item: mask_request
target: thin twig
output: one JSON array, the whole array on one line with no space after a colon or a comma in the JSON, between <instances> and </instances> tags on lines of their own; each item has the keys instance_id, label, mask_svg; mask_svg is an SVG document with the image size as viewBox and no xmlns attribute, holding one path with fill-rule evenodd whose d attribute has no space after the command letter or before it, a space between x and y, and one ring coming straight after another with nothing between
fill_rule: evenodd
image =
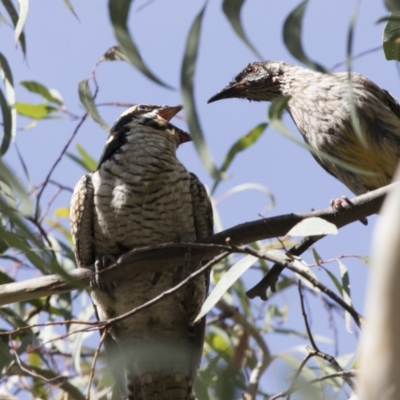
<instances>
[{"instance_id":1,"label":"thin twig","mask_svg":"<svg viewBox=\"0 0 400 400\"><path fill-rule=\"evenodd\" d=\"M357 371L353 370L348 370L350 371L343 371L330 374L311 380L291 389L284 392L281 392L268 399L271 400L276 400L280 398L285 397L289 394L294 392L302 388L303 387L327 380L331 379L340 378L344 378L342 379L354 377L356 375Z\"/></svg>"},{"instance_id":2,"label":"thin twig","mask_svg":"<svg viewBox=\"0 0 400 400\"><path fill-rule=\"evenodd\" d=\"M230 252L225 251L211 260L200 268L191 274L174 287L163 292L159 295L147 302L139 306L124 314L118 316L114 318L106 320L101 322L104 327L108 327L115 323L120 321L133 315L145 309L150 307L158 302L164 298L176 292L186 285L191 281L205 272L228 255Z\"/></svg>"},{"instance_id":3,"label":"thin twig","mask_svg":"<svg viewBox=\"0 0 400 400\"><path fill-rule=\"evenodd\" d=\"M90 395L91 385L93 380L95 367L100 350L103 343L105 339L107 333L107 329L104 329L103 333L102 333L100 341L98 346L97 347L93 357L93 361L91 367L91 369L87 391L86 399L88 400L90 399Z\"/></svg>"},{"instance_id":4,"label":"thin twig","mask_svg":"<svg viewBox=\"0 0 400 400\"><path fill-rule=\"evenodd\" d=\"M71 136L68 140L52 167L50 169L38 194L36 202L35 219L39 219L39 205L41 197L50 179L52 174L59 163L68 149L73 140L81 127L88 116L87 112L81 118L80 122L77 125Z\"/></svg>"}]
</instances>

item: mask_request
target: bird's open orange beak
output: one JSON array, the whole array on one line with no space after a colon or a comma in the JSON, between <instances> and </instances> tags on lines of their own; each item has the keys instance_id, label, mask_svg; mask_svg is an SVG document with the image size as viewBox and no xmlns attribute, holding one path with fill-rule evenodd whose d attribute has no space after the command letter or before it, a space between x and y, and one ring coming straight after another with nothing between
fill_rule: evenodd
<instances>
[{"instance_id":1,"label":"bird's open orange beak","mask_svg":"<svg viewBox=\"0 0 400 400\"><path fill-rule=\"evenodd\" d=\"M158 111L158 114L159 116L167 121L170 121L177 113L183 109L183 107L182 105L179 105L175 106L168 106L163 108Z\"/></svg>"},{"instance_id":2,"label":"bird's open orange beak","mask_svg":"<svg viewBox=\"0 0 400 400\"><path fill-rule=\"evenodd\" d=\"M183 105L179 105L175 106L167 106L163 108L158 111L158 115L162 118L169 122L177 113L183 109ZM186 132L176 127L174 127L179 134L180 138L180 144L188 142L192 140L191 136Z\"/></svg>"},{"instance_id":3,"label":"bird's open orange beak","mask_svg":"<svg viewBox=\"0 0 400 400\"><path fill-rule=\"evenodd\" d=\"M229 84L223 89L215 95L210 98L207 103L211 103L220 100L230 98L241 98L244 92L245 86L243 83L239 82L234 82Z\"/></svg>"}]
</instances>

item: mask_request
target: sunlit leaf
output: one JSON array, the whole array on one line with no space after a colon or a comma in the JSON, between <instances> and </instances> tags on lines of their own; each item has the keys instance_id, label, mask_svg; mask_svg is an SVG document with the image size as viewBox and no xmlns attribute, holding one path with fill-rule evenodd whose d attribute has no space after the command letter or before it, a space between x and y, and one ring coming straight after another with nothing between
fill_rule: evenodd
<instances>
[{"instance_id":1,"label":"sunlit leaf","mask_svg":"<svg viewBox=\"0 0 400 400\"><path fill-rule=\"evenodd\" d=\"M181 76L181 92L188 124L193 140L202 162L207 170L214 179L218 179L219 175L214 163L213 158L204 138L196 109L194 97L194 79L195 67L197 59L202 20L205 12L205 5L195 19L189 33L186 43L183 62L182 61Z\"/></svg>"},{"instance_id":2,"label":"sunlit leaf","mask_svg":"<svg viewBox=\"0 0 400 400\"><path fill-rule=\"evenodd\" d=\"M329 235L327 234L337 235L338 231L337 227L332 223L320 218L315 217L311 217L301 221L291 228L287 235L295 237L315 236L320 235Z\"/></svg>"},{"instance_id":3,"label":"sunlit leaf","mask_svg":"<svg viewBox=\"0 0 400 400\"><path fill-rule=\"evenodd\" d=\"M383 48L385 56L387 60L395 60L400 61L400 11L396 11L391 14L389 19L384 29L383 36Z\"/></svg>"},{"instance_id":4,"label":"sunlit leaf","mask_svg":"<svg viewBox=\"0 0 400 400\"><path fill-rule=\"evenodd\" d=\"M305 9L309 0L306 0L294 9L289 15L285 21L283 29L283 39L286 46L291 54L297 59L302 62L306 65L315 70L322 72L326 72L326 69L321 65L313 61L307 57L303 49L301 40L302 32L302 23Z\"/></svg>"},{"instance_id":5,"label":"sunlit leaf","mask_svg":"<svg viewBox=\"0 0 400 400\"><path fill-rule=\"evenodd\" d=\"M199 320L210 311L213 306L220 300L225 293L241 276L248 269L259 259L256 257L251 255L247 255L230 268L222 277L217 284L205 301L199 314L196 318L194 322Z\"/></svg>"},{"instance_id":6,"label":"sunlit leaf","mask_svg":"<svg viewBox=\"0 0 400 400\"><path fill-rule=\"evenodd\" d=\"M54 212L54 216L58 218L68 218L69 216L69 208L67 207L59 207L61 208L57 208Z\"/></svg>"},{"instance_id":7,"label":"sunlit leaf","mask_svg":"<svg viewBox=\"0 0 400 400\"><path fill-rule=\"evenodd\" d=\"M263 58L251 43L247 37L244 31L241 21L241 10L245 0L224 0L222 6L224 12L232 27L235 32L240 38L249 48L255 55L258 59L262 60Z\"/></svg>"},{"instance_id":8,"label":"sunlit leaf","mask_svg":"<svg viewBox=\"0 0 400 400\"><path fill-rule=\"evenodd\" d=\"M18 0L19 6L19 17L17 23L15 27L15 34L14 38L16 45L20 39L20 37L22 33L23 28L25 24L28 13L29 7L29 0Z\"/></svg>"},{"instance_id":9,"label":"sunlit leaf","mask_svg":"<svg viewBox=\"0 0 400 400\"><path fill-rule=\"evenodd\" d=\"M61 106L63 105L63 102L59 100L61 99L58 97L54 97L49 89L48 89L43 85L37 82L33 81L21 81L20 84L24 87L30 92L40 94L42 97L50 102L55 103Z\"/></svg>"},{"instance_id":10,"label":"sunlit leaf","mask_svg":"<svg viewBox=\"0 0 400 400\"><path fill-rule=\"evenodd\" d=\"M94 102L94 98L90 89L89 84L87 78L79 83L78 90L80 99L85 109L95 122L97 122L101 127L107 131L111 129L102 118L100 115Z\"/></svg>"},{"instance_id":11,"label":"sunlit leaf","mask_svg":"<svg viewBox=\"0 0 400 400\"><path fill-rule=\"evenodd\" d=\"M58 111L56 108L45 103L39 104L35 104L16 102L16 109L18 114L34 119L44 119L52 113Z\"/></svg>"},{"instance_id":12,"label":"sunlit leaf","mask_svg":"<svg viewBox=\"0 0 400 400\"><path fill-rule=\"evenodd\" d=\"M269 119L270 125L274 128L281 134L294 142L298 145L309 150L313 154L321 158L331 162L336 165L337 165L346 170L357 174L361 174L367 176L375 176L376 173L363 170L341 160L322 151L317 150L310 145L292 135L285 126L282 121L281 116L291 98L290 96L281 96L274 100L269 109Z\"/></svg>"},{"instance_id":13,"label":"sunlit leaf","mask_svg":"<svg viewBox=\"0 0 400 400\"><path fill-rule=\"evenodd\" d=\"M11 0L2 0L2 2L10 17L13 23L14 27L16 27L18 23L19 17L19 16ZM25 35L23 31L22 30L19 36L19 39L24 56L25 54L26 56L26 44Z\"/></svg>"},{"instance_id":14,"label":"sunlit leaf","mask_svg":"<svg viewBox=\"0 0 400 400\"><path fill-rule=\"evenodd\" d=\"M255 190L260 192L266 195L269 199L271 203L271 208L275 206L275 200L274 196L268 188L262 184L249 182L250 183L246 183L238 185L237 185L230 189L217 199L216 202L218 204L225 200L227 198L234 194L244 191L251 190Z\"/></svg>"},{"instance_id":15,"label":"sunlit leaf","mask_svg":"<svg viewBox=\"0 0 400 400\"><path fill-rule=\"evenodd\" d=\"M109 0L109 13L114 32L118 42L123 50L130 63L139 70L152 81L160 85L170 89L173 88L163 82L151 72L143 61L138 49L131 36L128 29L127 24L130 6L133 0Z\"/></svg>"}]
</instances>

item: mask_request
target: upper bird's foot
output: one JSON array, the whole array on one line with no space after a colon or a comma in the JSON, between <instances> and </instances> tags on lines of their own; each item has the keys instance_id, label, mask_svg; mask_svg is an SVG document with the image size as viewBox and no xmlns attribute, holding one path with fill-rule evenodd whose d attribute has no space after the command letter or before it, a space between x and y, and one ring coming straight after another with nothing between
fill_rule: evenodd
<instances>
[{"instance_id":1,"label":"upper bird's foot","mask_svg":"<svg viewBox=\"0 0 400 400\"><path fill-rule=\"evenodd\" d=\"M343 210L344 209L343 204L345 203L349 205L350 206L355 206L347 196L343 195L341 198L335 199L331 199L330 202L331 207L337 212L339 212ZM368 221L366 217L364 217L359 219L360 222L365 225L368 225Z\"/></svg>"},{"instance_id":2,"label":"upper bird's foot","mask_svg":"<svg viewBox=\"0 0 400 400\"><path fill-rule=\"evenodd\" d=\"M111 294L114 290L114 285L112 281L108 282L104 280L104 275L100 273L103 268L107 267L107 259L104 257L100 256L96 256L95 264L95 273L94 280L91 281L90 285L93 289L97 290Z\"/></svg>"}]
</instances>

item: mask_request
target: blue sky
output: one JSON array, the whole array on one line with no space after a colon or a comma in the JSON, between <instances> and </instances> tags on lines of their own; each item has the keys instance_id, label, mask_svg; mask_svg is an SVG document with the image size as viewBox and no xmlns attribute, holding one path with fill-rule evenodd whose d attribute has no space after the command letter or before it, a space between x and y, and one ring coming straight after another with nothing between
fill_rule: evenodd
<instances>
[{"instance_id":1,"label":"blue sky","mask_svg":"<svg viewBox=\"0 0 400 400\"><path fill-rule=\"evenodd\" d=\"M4 24L0 25L3 52L11 66L16 86L17 102L39 102L41 98L26 91L17 82L33 79L60 92L69 110L78 114L84 113L78 97L78 83L91 75L92 68L105 51L116 43L108 15L107 2L97 0L73 1L79 22L68 10L62 1L35 0L31 2L25 30L27 37L27 59L13 44L13 31ZM248 182L264 185L275 196L276 204L272 210L269 198L260 191L248 190L229 196L217 206L224 229L242 222L258 219L260 214L266 217L293 212L301 212L328 207L330 199L345 195L353 197L349 190L323 170L305 150L268 128L257 144L236 158L228 171L229 178L219 185L215 198L220 198L230 189ZM144 1L133 2L128 24L144 59L154 73L177 90L168 90L154 84L127 63L111 62L100 65L97 74L100 89L97 102L157 103L174 105L182 102L179 89L181 63L187 34L194 19L205 2L197 0L154 1L138 11ZM218 91L255 57L233 32L221 9L221 1L209 1L203 23L198 63L195 78L195 96L202 127L216 164L220 165L233 142L266 118L267 105L232 99L206 105L207 99ZM308 4L304 21L303 46L309 57L329 68L346 59L346 42L351 15L357 3L353 1L314 1ZM264 0L247 2L243 8L242 19L247 35L264 58L298 63L289 53L282 42L282 26L287 15L300 3L290 0L284 2ZM34 183L41 183L77 124L67 118L62 121L40 121L34 129L17 132L17 141ZM315 246L324 260L344 255L368 255L376 217L370 217L367 228L358 222L340 230L339 235L326 238ZM357 54L381 45L383 24L375 24L379 18L388 14L382 1L361 1L355 29L353 53ZM354 60L352 67L400 99L399 79L394 62L387 62L381 50ZM98 160L108 134L90 119L82 126L70 151L77 142ZM360 260L344 259L350 271L353 297L357 310L363 310L368 269ZM187 144L179 149L178 156L187 168L195 173L209 187L213 182L203 167L193 145ZM68 159L64 159L54 172L54 178L72 188L84 171ZM296 289L279 294L278 304L290 306L288 325L302 328ZM326 315L320 306L314 310L312 321L314 332L332 336ZM110 126L125 109L114 107L100 107L101 114ZM267 342L274 353L287 348L289 343L272 334ZM341 349L345 352L355 351L355 335L341 334ZM4 160L22 177L21 169L15 150L11 149ZM61 195L52 209L69 204L69 194ZM291 132L300 137L289 116L285 115L284 120ZM245 283L250 287L260 275L249 272ZM30 121L19 117L18 127L24 127ZM334 273L338 274L337 263L327 264ZM268 378L279 381L278 376L270 372ZM175 120L177 125L186 128L184 121ZM52 194L53 188L45 192L47 200ZM344 331L342 319L338 321L340 331ZM312 263L310 253L303 257ZM262 305L256 299L254 305Z\"/></svg>"}]
</instances>

